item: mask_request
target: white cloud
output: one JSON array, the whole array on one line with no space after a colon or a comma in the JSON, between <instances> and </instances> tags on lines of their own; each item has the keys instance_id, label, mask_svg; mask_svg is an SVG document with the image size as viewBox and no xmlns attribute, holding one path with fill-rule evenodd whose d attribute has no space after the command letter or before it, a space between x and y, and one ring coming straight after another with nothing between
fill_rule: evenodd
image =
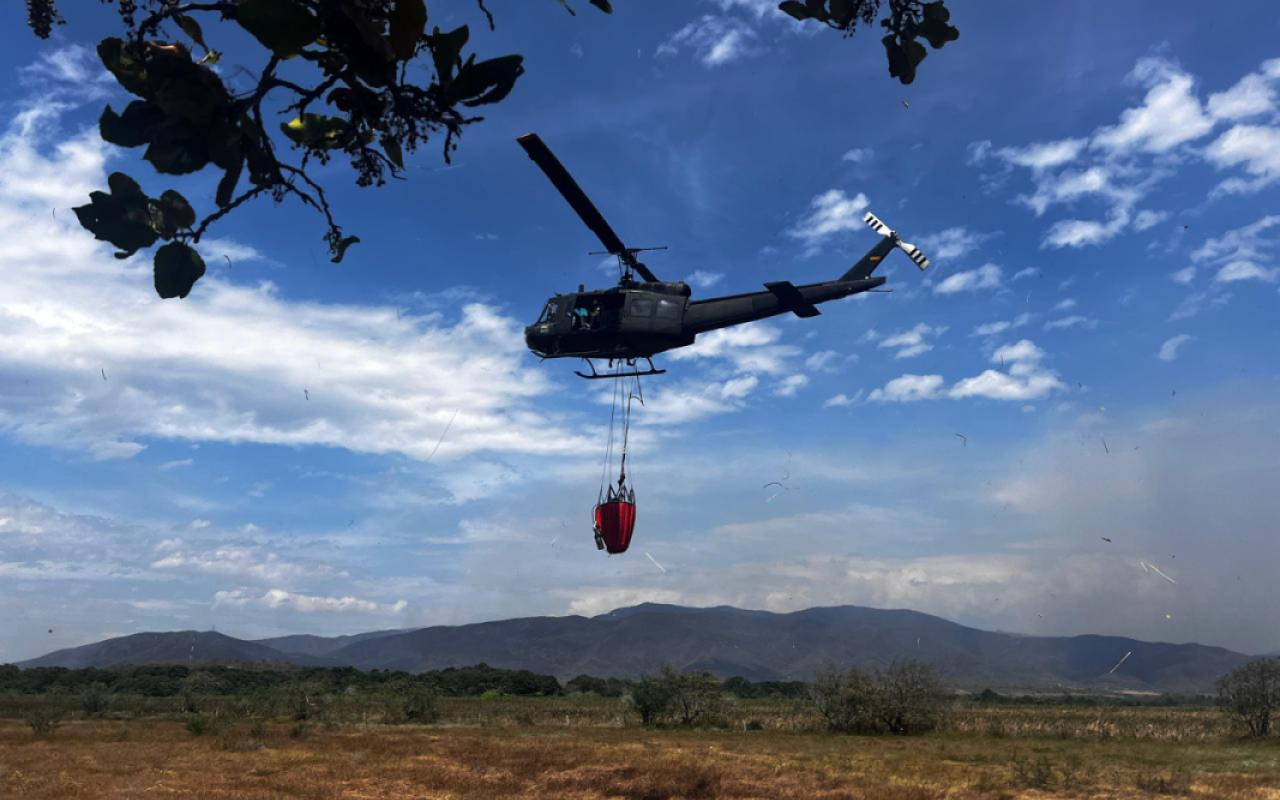
<instances>
[{"instance_id":1,"label":"white cloud","mask_svg":"<svg viewBox=\"0 0 1280 800\"><path fill-rule=\"evenodd\" d=\"M701 270L696 270L688 276L687 281L691 286L704 289L711 288L722 280L724 276L724 273Z\"/></svg>"},{"instance_id":2,"label":"white cloud","mask_svg":"<svg viewBox=\"0 0 1280 800\"><path fill-rule=\"evenodd\" d=\"M193 459L186 459L172 460L158 465L158 469L166 471L178 468L190 466L195 463Z\"/></svg>"},{"instance_id":3,"label":"white cloud","mask_svg":"<svg viewBox=\"0 0 1280 800\"><path fill-rule=\"evenodd\" d=\"M1015 273L1012 278L1013 281L1017 281L1022 279L1036 276L1040 274L1040 269L1035 267L1028 267L1020 270Z\"/></svg>"},{"instance_id":4,"label":"white cloud","mask_svg":"<svg viewBox=\"0 0 1280 800\"><path fill-rule=\"evenodd\" d=\"M1156 56L1140 59L1130 77L1148 90L1142 105L1123 111L1117 125L1100 129L1093 137L1092 146L1118 153L1139 152L1162 153L1205 135L1213 128L1213 121L1205 113L1198 98L1193 94L1194 78L1170 61Z\"/></svg>"},{"instance_id":5,"label":"white cloud","mask_svg":"<svg viewBox=\"0 0 1280 800\"><path fill-rule=\"evenodd\" d=\"M777 384L774 390L775 395L783 397L794 397L799 391L810 383L810 379L806 375L797 373L786 377Z\"/></svg>"},{"instance_id":6,"label":"white cloud","mask_svg":"<svg viewBox=\"0 0 1280 800\"><path fill-rule=\"evenodd\" d=\"M1280 274L1280 268L1265 268L1252 261L1239 260L1230 262L1222 266L1215 276L1214 280L1220 283L1250 280L1257 280L1265 282L1275 282Z\"/></svg>"},{"instance_id":7,"label":"white cloud","mask_svg":"<svg viewBox=\"0 0 1280 800\"><path fill-rule=\"evenodd\" d=\"M755 42L757 36L751 26L735 17L705 15L699 19L689 23L674 33L657 48L657 56L674 56L684 48L693 51L702 64L709 67L716 67L761 52Z\"/></svg>"},{"instance_id":8,"label":"white cloud","mask_svg":"<svg viewBox=\"0 0 1280 800\"><path fill-rule=\"evenodd\" d=\"M1055 373L1041 365L1046 353L1031 341L1024 339L1014 344L1002 346L993 353L990 360L1007 368L1006 372L990 369L977 376L959 381L948 391L947 396L956 399L975 397L1022 402L1041 398L1055 390L1065 388Z\"/></svg>"},{"instance_id":9,"label":"white cloud","mask_svg":"<svg viewBox=\"0 0 1280 800\"><path fill-rule=\"evenodd\" d=\"M805 361L805 367L812 372L834 371L836 362L841 359L841 354L836 351L830 350L826 350L812 353Z\"/></svg>"},{"instance_id":10,"label":"white cloud","mask_svg":"<svg viewBox=\"0 0 1280 800\"><path fill-rule=\"evenodd\" d=\"M861 393L852 398L843 393L841 393L827 399L823 404L823 408L847 407L856 403L858 398Z\"/></svg>"},{"instance_id":11,"label":"white cloud","mask_svg":"<svg viewBox=\"0 0 1280 800\"><path fill-rule=\"evenodd\" d=\"M1046 330L1074 328L1075 327L1096 328L1097 324L1097 320L1080 315L1073 315L1048 322L1043 326Z\"/></svg>"},{"instance_id":12,"label":"white cloud","mask_svg":"<svg viewBox=\"0 0 1280 800\"><path fill-rule=\"evenodd\" d=\"M910 330L898 332L887 336L878 343L878 348L897 348L895 359L911 358L920 355L933 349L933 344L929 341L931 337L935 339L949 329L945 326L934 327L924 323L919 323Z\"/></svg>"},{"instance_id":13,"label":"white cloud","mask_svg":"<svg viewBox=\"0 0 1280 800\"><path fill-rule=\"evenodd\" d=\"M975 270L965 271L951 275L933 287L934 294L951 294L961 292L998 288L1001 284L1002 270L994 264L988 263Z\"/></svg>"},{"instance_id":14,"label":"white cloud","mask_svg":"<svg viewBox=\"0 0 1280 800\"><path fill-rule=\"evenodd\" d=\"M944 381L941 375L916 375L906 374L888 382L884 387L872 390L868 396L868 400L874 402L911 402L935 398Z\"/></svg>"},{"instance_id":15,"label":"white cloud","mask_svg":"<svg viewBox=\"0 0 1280 800\"><path fill-rule=\"evenodd\" d=\"M959 226L946 229L938 233L924 236L920 238L920 247L934 261L960 258L976 249L989 236L970 231L963 226Z\"/></svg>"},{"instance_id":16,"label":"white cloud","mask_svg":"<svg viewBox=\"0 0 1280 800\"><path fill-rule=\"evenodd\" d=\"M815 197L811 203L811 212L786 233L791 237L804 242L808 253L816 253L826 241L837 234L864 229L863 216L869 205L869 200L862 192L850 198L843 190L831 189Z\"/></svg>"},{"instance_id":17,"label":"white cloud","mask_svg":"<svg viewBox=\"0 0 1280 800\"><path fill-rule=\"evenodd\" d=\"M1011 164L1036 170L1044 170L1063 166L1077 159L1088 142L1082 138L1070 138L1061 140L1034 144L1023 147L1003 147L997 153L1002 159Z\"/></svg>"},{"instance_id":18,"label":"white cloud","mask_svg":"<svg viewBox=\"0 0 1280 800\"><path fill-rule=\"evenodd\" d=\"M1233 120L1251 117L1276 111L1276 94L1267 76L1260 73L1251 73L1243 78L1228 90L1211 95L1208 99L1207 105L1209 113L1217 120Z\"/></svg>"},{"instance_id":19,"label":"white cloud","mask_svg":"<svg viewBox=\"0 0 1280 800\"><path fill-rule=\"evenodd\" d=\"M1063 220L1056 223L1049 229L1041 246L1055 249L1065 247L1077 248L1101 244L1119 235L1130 221L1129 213L1123 209L1119 209L1105 222L1086 220Z\"/></svg>"},{"instance_id":20,"label":"white cloud","mask_svg":"<svg viewBox=\"0 0 1280 800\"><path fill-rule=\"evenodd\" d=\"M1066 298L1056 304L1052 309L1052 311L1064 311L1076 307L1077 301L1071 298Z\"/></svg>"},{"instance_id":21,"label":"white cloud","mask_svg":"<svg viewBox=\"0 0 1280 800\"><path fill-rule=\"evenodd\" d=\"M1223 262L1239 260L1263 260L1276 242L1276 234L1280 231L1272 232L1273 228L1280 227L1280 215L1267 215L1248 225L1229 231L1221 237L1207 239L1205 243L1191 254L1193 262Z\"/></svg>"},{"instance_id":22,"label":"white cloud","mask_svg":"<svg viewBox=\"0 0 1280 800\"><path fill-rule=\"evenodd\" d=\"M263 551L255 547L229 546L200 552L181 550L170 553L150 564L153 569L237 577L238 579L268 582L300 580L306 578L340 576L344 574L326 565L288 561L280 558L277 554Z\"/></svg>"},{"instance_id":23,"label":"white cloud","mask_svg":"<svg viewBox=\"0 0 1280 800\"><path fill-rule=\"evenodd\" d=\"M1136 231L1142 231L1147 230L1165 220L1168 216L1168 212L1159 212L1147 209L1138 212L1133 219L1133 226Z\"/></svg>"},{"instance_id":24,"label":"white cloud","mask_svg":"<svg viewBox=\"0 0 1280 800\"><path fill-rule=\"evenodd\" d=\"M754 375L742 375L723 381L689 381L679 384L664 384L652 392L647 391L643 413L645 422L654 425L666 425L693 422L713 415L731 413L742 409L747 398L759 385L759 378Z\"/></svg>"},{"instance_id":25,"label":"white cloud","mask_svg":"<svg viewBox=\"0 0 1280 800\"><path fill-rule=\"evenodd\" d=\"M0 401L0 430L30 444L85 449L96 459L127 459L142 451L145 439L333 446L366 453L401 453L421 460L431 453L455 410L461 409L438 459L480 451L546 453L577 451L586 441L531 408L532 400L553 390L543 370L529 369L518 322L481 303L461 304L461 319L450 325L438 314L397 317L394 307L286 301L269 283L249 287L218 276L205 276L189 299L164 301L155 297L147 258L117 261L64 213L55 219L48 210L84 203L89 192L105 186L104 145L93 131L49 147L58 134L54 110L41 106L20 114L0 139L0 242L0 269L6 280L0 299L0 370L16 379ZM103 367L111 380L86 384Z\"/></svg>"},{"instance_id":26,"label":"white cloud","mask_svg":"<svg viewBox=\"0 0 1280 800\"><path fill-rule=\"evenodd\" d=\"M860 164L868 162L874 157L874 151L870 148L854 148L845 152L841 159L842 161Z\"/></svg>"},{"instance_id":27,"label":"white cloud","mask_svg":"<svg viewBox=\"0 0 1280 800\"><path fill-rule=\"evenodd\" d=\"M1238 178L1228 179L1219 185L1219 191L1226 193L1240 193L1256 191L1270 185L1280 178L1280 128L1252 125L1237 125L1224 133L1206 148L1205 155L1208 160L1220 168L1241 166L1255 178L1251 182Z\"/></svg>"},{"instance_id":28,"label":"white cloud","mask_svg":"<svg viewBox=\"0 0 1280 800\"><path fill-rule=\"evenodd\" d=\"M1177 358L1181 346L1195 338L1186 334L1180 334L1172 337L1164 342L1161 346L1157 355L1158 360L1169 362Z\"/></svg>"},{"instance_id":29,"label":"white cloud","mask_svg":"<svg viewBox=\"0 0 1280 800\"><path fill-rule=\"evenodd\" d=\"M1193 266L1188 266L1171 274L1170 278L1175 282L1188 285L1193 281L1196 274L1196 268Z\"/></svg>"},{"instance_id":30,"label":"white cloud","mask_svg":"<svg viewBox=\"0 0 1280 800\"><path fill-rule=\"evenodd\" d=\"M272 587L260 596L243 589L220 591L215 594L215 605L242 607L257 606L272 609L284 609L307 613L357 613L394 615L405 611L409 604L405 600L384 604L349 596L341 597L329 597L300 594Z\"/></svg>"},{"instance_id":31,"label":"white cloud","mask_svg":"<svg viewBox=\"0 0 1280 800\"><path fill-rule=\"evenodd\" d=\"M777 344L782 334L781 330L768 322L756 322L715 330L699 335L694 345L672 351L668 355L675 361L708 358L726 359L738 372L759 373L777 375L790 371L793 363L800 355L800 348L790 345Z\"/></svg>"}]
</instances>

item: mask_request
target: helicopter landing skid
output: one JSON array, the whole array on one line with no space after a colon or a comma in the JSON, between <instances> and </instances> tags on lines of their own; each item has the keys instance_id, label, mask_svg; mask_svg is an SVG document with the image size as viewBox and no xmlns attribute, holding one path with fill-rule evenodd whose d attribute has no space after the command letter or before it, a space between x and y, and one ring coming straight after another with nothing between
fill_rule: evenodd
<instances>
[{"instance_id":1,"label":"helicopter landing skid","mask_svg":"<svg viewBox=\"0 0 1280 800\"><path fill-rule=\"evenodd\" d=\"M576 375L585 379L611 379L666 374L666 369L657 369L654 365L651 358L646 357L644 360L648 362L649 369L645 371L635 370L637 359L625 359L626 365L635 371L600 374L591 359L587 358L583 359L591 369L591 374L586 374L580 371L575 371ZM612 367L616 359L609 359L609 366Z\"/></svg>"}]
</instances>

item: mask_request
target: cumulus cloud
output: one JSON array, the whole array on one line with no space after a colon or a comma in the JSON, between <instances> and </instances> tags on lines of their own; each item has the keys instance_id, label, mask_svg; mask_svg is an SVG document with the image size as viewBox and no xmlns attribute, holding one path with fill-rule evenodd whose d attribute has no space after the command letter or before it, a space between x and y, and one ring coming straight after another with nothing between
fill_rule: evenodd
<instances>
[{"instance_id":1,"label":"cumulus cloud","mask_svg":"<svg viewBox=\"0 0 1280 800\"><path fill-rule=\"evenodd\" d=\"M672 351L668 354L673 360L720 359L726 360L736 371L777 375L789 371L802 351L797 346L780 344L782 330L769 322L756 322L715 330L699 335L694 345Z\"/></svg>"},{"instance_id":2,"label":"cumulus cloud","mask_svg":"<svg viewBox=\"0 0 1280 800\"><path fill-rule=\"evenodd\" d=\"M974 270L964 271L951 275L933 287L934 294L948 294L998 288L1001 284L1002 270L994 264L988 263Z\"/></svg>"},{"instance_id":3,"label":"cumulus cloud","mask_svg":"<svg viewBox=\"0 0 1280 800\"><path fill-rule=\"evenodd\" d=\"M930 339L935 340L949 329L945 326L931 326L925 323L920 323L906 331L901 331L887 336L878 343L878 348L896 348L895 359L911 358L932 350L934 346Z\"/></svg>"},{"instance_id":4,"label":"cumulus cloud","mask_svg":"<svg viewBox=\"0 0 1280 800\"><path fill-rule=\"evenodd\" d=\"M884 387L872 390L868 395L868 400L872 402L912 402L936 398L944 382L943 376L937 375L917 375L905 374L889 381Z\"/></svg>"},{"instance_id":5,"label":"cumulus cloud","mask_svg":"<svg viewBox=\"0 0 1280 800\"><path fill-rule=\"evenodd\" d=\"M1024 402L1041 398L1056 390L1065 388L1055 373L1044 366L1045 352L1029 340L1024 339L1014 344L1000 347L992 355L990 360L1005 367L1007 371L990 369L975 377L967 378L958 382L948 391L947 396L957 399L973 397Z\"/></svg>"},{"instance_id":6,"label":"cumulus cloud","mask_svg":"<svg viewBox=\"0 0 1280 800\"><path fill-rule=\"evenodd\" d=\"M1025 170L1034 190L1017 198L1041 217L1054 207L1093 203L1103 206L1102 213L1057 220L1049 226L1042 243L1045 248L1080 248L1101 245L1129 231L1145 231L1167 219L1167 212L1138 208L1138 204L1185 159L1202 159L1221 169L1241 169L1245 174L1225 178L1215 190L1219 193L1253 192L1280 179L1280 128L1275 127L1277 73L1271 60L1227 90L1211 94L1204 103L1197 93L1196 78L1167 57L1140 58L1128 80L1146 91L1141 103L1122 111L1116 123L1098 127L1087 137L1074 137L1016 147L995 147L988 142L971 149L971 163L987 166L994 164L1004 170L990 181L1002 181L1015 170ZM1186 146L1204 139L1223 124L1232 125L1204 148L1192 149Z\"/></svg>"},{"instance_id":7,"label":"cumulus cloud","mask_svg":"<svg viewBox=\"0 0 1280 800\"><path fill-rule=\"evenodd\" d=\"M1180 334L1172 337L1165 341L1161 346L1157 355L1157 359L1168 362L1175 360L1179 353L1179 349L1186 343L1195 338L1186 334Z\"/></svg>"},{"instance_id":8,"label":"cumulus cloud","mask_svg":"<svg viewBox=\"0 0 1280 800\"><path fill-rule=\"evenodd\" d=\"M965 226L957 226L932 234L921 237L920 246L927 255L935 261L961 258L974 250L990 236L970 231Z\"/></svg>"},{"instance_id":9,"label":"cumulus cloud","mask_svg":"<svg viewBox=\"0 0 1280 800\"><path fill-rule=\"evenodd\" d=\"M812 200L810 213L788 231L788 235L804 243L809 254L817 253L824 243L838 234L864 229L863 216L870 203L865 194L859 193L851 197L839 189L832 189L818 195Z\"/></svg>"},{"instance_id":10,"label":"cumulus cloud","mask_svg":"<svg viewBox=\"0 0 1280 800\"><path fill-rule=\"evenodd\" d=\"M0 369L17 378L0 400L0 429L26 443L87 450L96 460L132 458L146 446L143 439L333 446L366 453L399 453L419 459L428 457L455 410L460 410L440 459L477 451L545 453L577 451L586 441L531 408L533 401L553 388L542 372L528 369L518 322L481 303L463 304L458 321L449 323L440 314L400 315L392 307L289 301L268 284L244 285L216 275L206 276L193 296L179 303L156 298L146 257L117 261L66 214L55 219L48 210L83 203L89 192L105 185L104 147L95 130L57 143L57 110L42 106L20 113L0 139L0 237L10 245L0 249L0 268L7 282L0 298ZM91 384L85 379L105 368L112 379ZM306 389L311 402L296 402Z\"/></svg>"},{"instance_id":11,"label":"cumulus cloud","mask_svg":"<svg viewBox=\"0 0 1280 800\"><path fill-rule=\"evenodd\" d=\"M688 276L687 282L694 287L705 289L713 287L723 279L724 275L723 273L704 270L696 270Z\"/></svg>"},{"instance_id":12,"label":"cumulus cloud","mask_svg":"<svg viewBox=\"0 0 1280 800\"><path fill-rule=\"evenodd\" d=\"M256 606L272 609L283 609L306 613L352 613L392 615L402 613L409 605L404 599L394 603L382 604L369 600L349 596L341 597L329 597L300 594L277 588L271 588L261 595L242 589L220 591L215 594L215 606Z\"/></svg>"},{"instance_id":13,"label":"cumulus cloud","mask_svg":"<svg viewBox=\"0 0 1280 800\"><path fill-rule=\"evenodd\" d=\"M848 407L856 403L858 399L857 395L852 398L842 392L827 399L823 404L824 408Z\"/></svg>"},{"instance_id":14,"label":"cumulus cloud","mask_svg":"<svg viewBox=\"0 0 1280 800\"><path fill-rule=\"evenodd\" d=\"M1197 271L1194 266L1189 266L1170 274L1170 279L1177 283L1188 285L1194 280Z\"/></svg>"},{"instance_id":15,"label":"cumulus cloud","mask_svg":"<svg viewBox=\"0 0 1280 800\"><path fill-rule=\"evenodd\" d=\"M1122 111L1119 124L1099 129L1092 138L1092 146L1120 153L1137 150L1152 153L1164 153L1179 145L1201 137L1212 129L1213 122L1193 92L1195 81L1193 77L1168 59L1157 57L1140 58L1129 78L1148 90L1142 105Z\"/></svg>"},{"instance_id":16,"label":"cumulus cloud","mask_svg":"<svg viewBox=\"0 0 1280 800\"><path fill-rule=\"evenodd\" d=\"M843 161L858 164L869 162L874 156L874 151L870 148L854 148L845 152L841 159Z\"/></svg>"},{"instance_id":17,"label":"cumulus cloud","mask_svg":"<svg viewBox=\"0 0 1280 800\"><path fill-rule=\"evenodd\" d=\"M799 391L810 383L810 378L803 374L797 373L788 376L782 380L778 382L774 389L774 394L783 397L794 397Z\"/></svg>"},{"instance_id":18,"label":"cumulus cloud","mask_svg":"<svg viewBox=\"0 0 1280 800\"><path fill-rule=\"evenodd\" d=\"M976 327L970 336L991 336L1000 334L1013 329L1025 326L1031 321L1032 317L1031 313L1023 313L1011 320L1004 320L983 324Z\"/></svg>"}]
</instances>

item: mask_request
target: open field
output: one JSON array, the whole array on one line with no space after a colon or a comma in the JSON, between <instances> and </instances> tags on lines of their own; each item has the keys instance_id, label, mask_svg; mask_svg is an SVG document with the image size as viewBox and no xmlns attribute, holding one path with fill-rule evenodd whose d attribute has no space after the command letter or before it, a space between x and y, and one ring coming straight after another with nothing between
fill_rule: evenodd
<instances>
[{"instance_id":1,"label":"open field","mask_svg":"<svg viewBox=\"0 0 1280 800\"><path fill-rule=\"evenodd\" d=\"M595 725L582 718L538 721L527 710L546 700L504 701L487 705L470 701L469 707L506 711L463 725L448 722L430 726L335 725L222 721L200 736L191 735L181 721L95 720L68 722L47 738L37 738L18 720L0 720L0 798L96 798L183 797L237 800L348 798L447 798L454 800L513 798L628 798L828 798L832 800L972 800L983 798L1149 798L1178 796L1227 800L1280 800L1280 740L1242 741L1226 735L1176 741L1176 731L1201 731L1214 712L1172 709L1001 709L958 716L949 732L911 738L842 736L770 726L763 730L651 730L604 720L605 702ZM1113 735L1099 735L1098 715L1131 718ZM446 719L465 716L455 709L444 709Z\"/></svg>"}]
</instances>

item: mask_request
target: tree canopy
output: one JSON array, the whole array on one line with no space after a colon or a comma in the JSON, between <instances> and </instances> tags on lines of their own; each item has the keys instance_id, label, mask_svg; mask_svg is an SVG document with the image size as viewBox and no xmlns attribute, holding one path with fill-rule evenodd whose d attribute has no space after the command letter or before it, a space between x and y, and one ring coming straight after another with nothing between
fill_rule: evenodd
<instances>
[{"instance_id":1,"label":"tree canopy","mask_svg":"<svg viewBox=\"0 0 1280 800\"><path fill-rule=\"evenodd\" d=\"M472 110L504 100L526 68L519 53L481 59L473 49L468 25L446 31L430 24L428 0L221 0L213 3L175 0L101 0L116 5L124 35L105 38L96 47L103 66L133 98L122 110L107 106L98 120L102 139L123 148L143 148L143 158L161 175L186 175L208 169L221 171L212 211L201 217L185 196L171 189L151 198L132 177L120 171L109 175L107 191L92 191L89 203L74 209L81 225L127 258L162 241L154 255L155 289L162 298L186 297L206 270L196 247L210 226L250 201L266 196L278 203L291 196L319 213L325 222L324 239L336 264L360 238L346 234L334 217L325 189L307 170L339 156L349 160L357 185L371 188L403 175L406 154L435 139L448 162L465 128L484 120ZM920 39L936 49L959 37L943 0L786 0L778 8L800 22L812 20L849 35L880 20L891 76L908 85L928 52ZM237 91L213 69L222 56L206 27L220 33L232 25L249 34L264 51L265 65L248 91ZM44 39L64 20L54 0L27 0L29 27ZM430 66L431 81L424 84L411 77L411 65ZM610 0L585 0L594 9L612 14ZM483 0L476 0L491 30L496 23ZM554 0L572 15L570 0Z\"/></svg>"}]
</instances>

